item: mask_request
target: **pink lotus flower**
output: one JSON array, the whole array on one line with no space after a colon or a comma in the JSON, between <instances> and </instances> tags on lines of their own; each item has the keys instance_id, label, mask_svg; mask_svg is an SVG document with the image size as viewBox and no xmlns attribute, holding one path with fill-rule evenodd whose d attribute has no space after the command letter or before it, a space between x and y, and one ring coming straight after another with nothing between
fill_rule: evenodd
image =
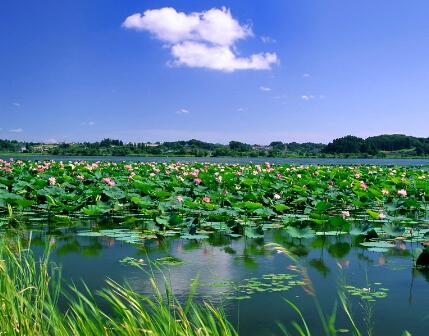
<instances>
[{"instance_id":1,"label":"pink lotus flower","mask_svg":"<svg viewBox=\"0 0 429 336\"><path fill-rule=\"evenodd\" d=\"M343 219L345 219L349 217L350 217L350 212L348 211L341 211L341 216L342 214Z\"/></svg>"},{"instance_id":2,"label":"pink lotus flower","mask_svg":"<svg viewBox=\"0 0 429 336\"><path fill-rule=\"evenodd\" d=\"M381 191L383 195L388 195L389 193L389 191L385 189L381 189L383 190Z\"/></svg>"},{"instance_id":3,"label":"pink lotus flower","mask_svg":"<svg viewBox=\"0 0 429 336\"><path fill-rule=\"evenodd\" d=\"M397 192L399 196L403 196L403 197L407 196L407 191L404 189L400 189L402 190L398 190L398 192Z\"/></svg>"},{"instance_id":4,"label":"pink lotus flower","mask_svg":"<svg viewBox=\"0 0 429 336\"><path fill-rule=\"evenodd\" d=\"M180 196L176 196L177 201L181 203L183 202L183 197L179 195Z\"/></svg>"},{"instance_id":5,"label":"pink lotus flower","mask_svg":"<svg viewBox=\"0 0 429 336\"><path fill-rule=\"evenodd\" d=\"M211 201L211 199L210 198L206 196L207 197L205 197L201 200L205 203L210 203Z\"/></svg>"},{"instance_id":6,"label":"pink lotus flower","mask_svg":"<svg viewBox=\"0 0 429 336\"><path fill-rule=\"evenodd\" d=\"M83 175L78 175L76 178L81 181L83 181L85 179Z\"/></svg>"},{"instance_id":7,"label":"pink lotus flower","mask_svg":"<svg viewBox=\"0 0 429 336\"><path fill-rule=\"evenodd\" d=\"M48 180L50 185L55 185L56 183L56 178L54 177L50 177Z\"/></svg>"},{"instance_id":8,"label":"pink lotus flower","mask_svg":"<svg viewBox=\"0 0 429 336\"><path fill-rule=\"evenodd\" d=\"M362 182L360 184L360 188L363 189L367 189L368 187L366 183Z\"/></svg>"},{"instance_id":9,"label":"pink lotus flower","mask_svg":"<svg viewBox=\"0 0 429 336\"><path fill-rule=\"evenodd\" d=\"M385 219L386 217L386 215L382 213L381 212L378 216L379 219Z\"/></svg>"},{"instance_id":10,"label":"pink lotus flower","mask_svg":"<svg viewBox=\"0 0 429 336\"><path fill-rule=\"evenodd\" d=\"M196 184L199 184L203 181L199 178L195 178L194 181Z\"/></svg>"},{"instance_id":11,"label":"pink lotus flower","mask_svg":"<svg viewBox=\"0 0 429 336\"><path fill-rule=\"evenodd\" d=\"M274 194L273 197L275 200L278 200L282 197L278 194Z\"/></svg>"},{"instance_id":12,"label":"pink lotus flower","mask_svg":"<svg viewBox=\"0 0 429 336\"><path fill-rule=\"evenodd\" d=\"M111 187L115 186L115 182L110 178L106 177L107 178L103 178L102 181L107 184L107 185Z\"/></svg>"}]
</instances>

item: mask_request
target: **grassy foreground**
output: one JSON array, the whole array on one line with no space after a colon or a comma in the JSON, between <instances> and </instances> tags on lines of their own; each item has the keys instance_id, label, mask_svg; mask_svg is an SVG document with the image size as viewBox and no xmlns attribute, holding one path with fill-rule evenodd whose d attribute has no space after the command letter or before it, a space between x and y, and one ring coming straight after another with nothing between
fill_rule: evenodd
<instances>
[{"instance_id":1,"label":"grassy foreground","mask_svg":"<svg viewBox=\"0 0 429 336\"><path fill-rule=\"evenodd\" d=\"M235 336L239 334L228 321L223 311L218 309L207 303L200 304L192 303L192 294L184 305L179 303L167 287L166 293L161 293L156 283L152 280L154 295L144 297L127 287L107 279L107 287L96 293L104 300L105 309L101 308L88 288L83 292L73 286L67 291L61 288L60 269L49 261L48 253L36 262L31 250L22 248L19 243L12 247L0 243L0 335L83 335L87 336L114 335L158 335L173 336L177 335L222 336ZM306 283L307 292L314 296L316 310L320 318L323 330L316 330L308 324L300 309L285 298L285 308L290 307L300 323L294 322L287 328L281 324L277 324L280 335L290 335L309 336L322 334L333 336L338 334L359 336L373 335L372 328L367 326L365 330L360 330L353 316L347 298L339 291L339 301L342 312L346 314L348 322L348 329L336 327L337 308L327 316L321 309L309 278ZM269 246L286 255L296 262L297 268L301 273L306 274L293 254L276 243ZM60 308L59 299L66 299L66 309ZM412 336L406 330L401 336Z\"/></svg>"},{"instance_id":2,"label":"grassy foreground","mask_svg":"<svg viewBox=\"0 0 429 336\"><path fill-rule=\"evenodd\" d=\"M151 297L139 295L130 289L110 280L107 281L107 287L98 293L105 301L111 313L107 314L98 306L90 291L82 292L73 287L67 295L61 290L60 273L45 257L36 262L31 252L18 246L15 250L0 246L0 305L1 309L0 320L0 335L84 335L88 336L113 335L237 335L222 313L208 304L196 305L190 300L183 306L176 301L172 295L161 295L153 281L155 295ZM67 297L68 307L65 312L59 308L58 301L63 294Z\"/></svg>"}]
</instances>

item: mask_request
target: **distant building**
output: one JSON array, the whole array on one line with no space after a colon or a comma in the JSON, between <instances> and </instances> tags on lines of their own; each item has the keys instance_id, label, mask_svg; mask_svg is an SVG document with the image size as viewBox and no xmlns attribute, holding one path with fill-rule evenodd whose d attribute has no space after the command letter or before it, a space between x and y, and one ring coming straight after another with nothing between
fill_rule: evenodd
<instances>
[{"instance_id":1,"label":"distant building","mask_svg":"<svg viewBox=\"0 0 429 336\"><path fill-rule=\"evenodd\" d=\"M260 145L256 144L252 146L252 149L258 151L267 151L272 150L272 147L268 145Z\"/></svg>"},{"instance_id":2,"label":"distant building","mask_svg":"<svg viewBox=\"0 0 429 336\"><path fill-rule=\"evenodd\" d=\"M146 143L145 146L148 147L156 147L160 146L160 143Z\"/></svg>"}]
</instances>

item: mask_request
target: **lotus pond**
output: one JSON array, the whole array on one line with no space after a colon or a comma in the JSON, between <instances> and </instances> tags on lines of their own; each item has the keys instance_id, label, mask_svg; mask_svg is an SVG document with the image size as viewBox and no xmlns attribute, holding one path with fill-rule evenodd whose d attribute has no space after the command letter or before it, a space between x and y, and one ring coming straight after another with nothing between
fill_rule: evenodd
<instances>
[{"instance_id":1,"label":"lotus pond","mask_svg":"<svg viewBox=\"0 0 429 336\"><path fill-rule=\"evenodd\" d=\"M242 335L281 335L280 323L289 328L293 321L300 321L298 314L285 299L298 306L314 335L324 335L319 312L331 313L337 301L340 307L339 293L345 297L354 321L361 330L372 331L372 335L401 335L405 329L415 335L426 335L428 327L429 266L429 232L428 217L429 171L418 167L388 166L305 166L259 164L153 163L149 162L25 161L0 161L0 183L1 235L3 240L12 242L19 238L40 256L48 244L52 250L51 260L62 266L63 279L77 283L82 279L93 292L104 286L106 278L129 284L136 292L147 294L151 292L150 277L154 277L161 287L165 276L178 298L184 300L194 290L196 300L210 302L224 308L230 321ZM348 313L338 308L335 325L346 334L352 334Z\"/></svg>"}]
</instances>

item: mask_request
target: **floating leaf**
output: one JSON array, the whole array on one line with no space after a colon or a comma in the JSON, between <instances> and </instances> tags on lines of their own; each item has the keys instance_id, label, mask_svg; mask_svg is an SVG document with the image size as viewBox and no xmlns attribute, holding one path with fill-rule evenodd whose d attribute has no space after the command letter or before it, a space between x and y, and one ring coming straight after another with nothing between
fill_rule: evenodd
<instances>
[{"instance_id":1,"label":"floating leaf","mask_svg":"<svg viewBox=\"0 0 429 336\"><path fill-rule=\"evenodd\" d=\"M372 242L364 242L359 244L362 246L373 248L392 248L396 246L396 245L383 241L376 241Z\"/></svg>"}]
</instances>

